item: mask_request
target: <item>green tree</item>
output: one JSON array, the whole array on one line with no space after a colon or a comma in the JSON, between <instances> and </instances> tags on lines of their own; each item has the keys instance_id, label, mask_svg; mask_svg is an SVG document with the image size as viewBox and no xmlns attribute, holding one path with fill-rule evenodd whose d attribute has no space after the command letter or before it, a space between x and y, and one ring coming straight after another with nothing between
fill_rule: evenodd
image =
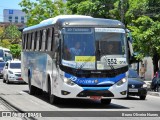
<instances>
[{"instance_id":1,"label":"green tree","mask_svg":"<svg viewBox=\"0 0 160 120\"><path fill-rule=\"evenodd\" d=\"M122 21L125 25L132 24L132 20L135 20L146 13L148 6L148 0L117 0L114 4L114 9L110 10L110 12L113 16L114 19L122 20Z\"/></svg>"},{"instance_id":2,"label":"green tree","mask_svg":"<svg viewBox=\"0 0 160 120\"><path fill-rule=\"evenodd\" d=\"M20 58L21 52L21 45L17 44L12 44L11 46L10 44L10 49L11 53L13 56L13 58Z\"/></svg>"},{"instance_id":3,"label":"green tree","mask_svg":"<svg viewBox=\"0 0 160 120\"><path fill-rule=\"evenodd\" d=\"M150 17L146 16L142 16L137 19L138 20L132 20L133 24L132 26L128 26L129 28L130 29L131 29L134 40L133 46L135 51L140 53L140 56L145 56L147 55L152 57L153 58L154 68L154 72L157 71L158 67L158 63L160 52L160 33L159 35L160 27L160 22L158 21L153 21Z\"/></svg>"},{"instance_id":4,"label":"green tree","mask_svg":"<svg viewBox=\"0 0 160 120\"><path fill-rule=\"evenodd\" d=\"M9 48L11 44L9 39L2 39L4 40L0 41L0 46L5 48Z\"/></svg>"},{"instance_id":5,"label":"green tree","mask_svg":"<svg viewBox=\"0 0 160 120\"><path fill-rule=\"evenodd\" d=\"M54 3L53 0L37 0L36 2L32 2L29 0L22 0L19 4L22 8L22 9L27 15L27 25L29 26L37 24L43 20L45 19L54 17L58 15L68 14L70 13L67 9L66 4L61 0L54 0Z\"/></svg>"},{"instance_id":6,"label":"green tree","mask_svg":"<svg viewBox=\"0 0 160 120\"><path fill-rule=\"evenodd\" d=\"M72 13L72 14L76 14L87 15L92 16L98 18L112 18L112 14L109 13L110 10L113 9L114 5L114 2L117 0L106 0L108 1L104 0L67 0L67 5L70 11L71 9Z\"/></svg>"},{"instance_id":7,"label":"green tree","mask_svg":"<svg viewBox=\"0 0 160 120\"><path fill-rule=\"evenodd\" d=\"M19 31L17 26L12 24L13 25L11 25L6 28L4 32L5 36L5 38L10 40L10 43L14 44L12 43L16 44L14 43L20 43L21 39L21 32Z\"/></svg>"},{"instance_id":8,"label":"green tree","mask_svg":"<svg viewBox=\"0 0 160 120\"><path fill-rule=\"evenodd\" d=\"M0 41L1 41L5 38L4 31L5 31L4 27L0 27Z\"/></svg>"}]
</instances>

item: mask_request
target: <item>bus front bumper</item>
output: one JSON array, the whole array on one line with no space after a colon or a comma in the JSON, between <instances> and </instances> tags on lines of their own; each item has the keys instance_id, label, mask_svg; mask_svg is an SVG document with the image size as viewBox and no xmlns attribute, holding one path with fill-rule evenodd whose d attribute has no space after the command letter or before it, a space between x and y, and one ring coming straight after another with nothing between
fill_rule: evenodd
<instances>
[{"instance_id":1,"label":"bus front bumper","mask_svg":"<svg viewBox=\"0 0 160 120\"><path fill-rule=\"evenodd\" d=\"M118 86L115 84L109 87L83 87L76 85L78 84L71 86L65 83L64 82L62 86L63 90L62 88L57 95L55 94L57 96L61 98L89 98L92 96L100 96L102 98L123 98L127 97L127 90L128 82L123 83L122 85Z\"/></svg>"}]
</instances>

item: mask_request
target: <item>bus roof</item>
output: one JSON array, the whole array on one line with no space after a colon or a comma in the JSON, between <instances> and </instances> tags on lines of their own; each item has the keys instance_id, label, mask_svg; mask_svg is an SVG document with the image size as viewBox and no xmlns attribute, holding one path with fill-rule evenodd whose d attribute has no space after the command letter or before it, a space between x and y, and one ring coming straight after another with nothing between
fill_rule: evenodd
<instances>
[{"instance_id":1,"label":"bus roof","mask_svg":"<svg viewBox=\"0 0 160 120\"><path fill-rule=\"evenodd\" d=\"M121 28L125 28L124 24L117 20L108 19L98 18L94 18L90 16L78 15L62 15L52 18L47 19L43 21L38 24L24 29L23 32L24 32L36 29L45 27L56 24L57 23L62 27L77 27L75 26L82 27L104 27Z\"/></svg>"}]
</instances>

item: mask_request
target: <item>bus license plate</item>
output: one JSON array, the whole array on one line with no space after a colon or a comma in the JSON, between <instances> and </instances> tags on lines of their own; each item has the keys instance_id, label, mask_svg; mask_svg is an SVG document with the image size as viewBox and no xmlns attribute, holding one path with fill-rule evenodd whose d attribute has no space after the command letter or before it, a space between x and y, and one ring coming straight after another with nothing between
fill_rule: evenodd
<instances>
[{"instance_id":1,"label":"bus license plate","mask_svg":"<svg viewBox=\"0 0 160 120\"><path fill-rule=\"evenodd\" d=\"M138 92L138 89L129 89L129 92Z\"/></svg>"},{"instance_id":2,"label":"bus license plate","mask_svg":"<svg viewBox=\"0 0 160 120\"><path fill-rule=\"evenodd\" d=\"M90 96L90 98L95 100L99 100L103 97L99 96Z\"/></svg>"}]
</instances>

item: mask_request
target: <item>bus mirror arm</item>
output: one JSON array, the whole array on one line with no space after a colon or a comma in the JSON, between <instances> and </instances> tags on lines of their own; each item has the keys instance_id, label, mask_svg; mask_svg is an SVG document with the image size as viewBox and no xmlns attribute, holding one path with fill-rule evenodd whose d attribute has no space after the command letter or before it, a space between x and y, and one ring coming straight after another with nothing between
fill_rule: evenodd
<instances>
[{"instance_id":1,"label":"bus mirror arm","mask_svg":"<svg viewBox=\"0 0 160 120\"><path fill-rule=\"evenodd\" d=\"M129 63L129 64L136 63L140 62L140 60L137 60L136 55L134 52L131 56L130 54Z\"/></svg>"}]
</instances>

